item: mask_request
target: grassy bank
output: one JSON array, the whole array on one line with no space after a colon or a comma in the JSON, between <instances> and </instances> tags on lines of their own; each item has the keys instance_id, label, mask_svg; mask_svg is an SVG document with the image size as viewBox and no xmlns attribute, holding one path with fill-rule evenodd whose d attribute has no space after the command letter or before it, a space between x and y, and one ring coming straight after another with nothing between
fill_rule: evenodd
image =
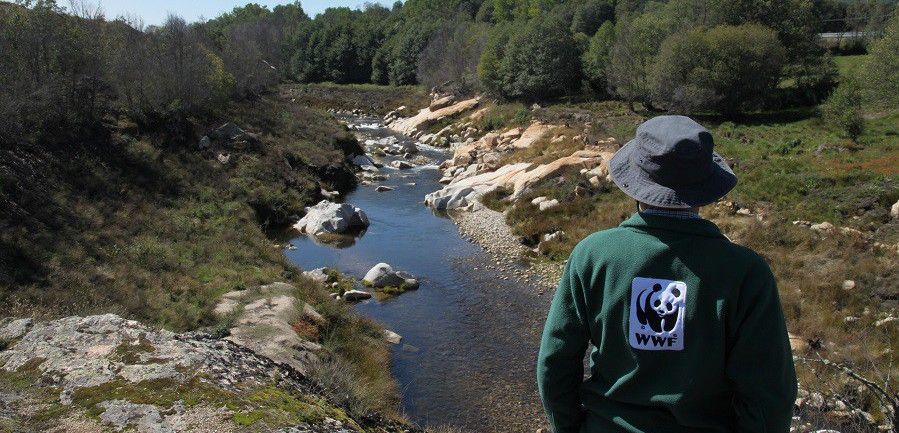
<instances>
[{"instance_id":1,"label":"grassy bank","mask_svg":"<svg viewBox=\"0 0 899 433\"><path fill-rule=\"evenodd\" d=\"M286 96L297 103L320 109L360 110L364 113L382 116L402 106L407 107L405 114L411 114L430 103L428 93L424 87L418 86L385 86L370 84L359 84L339 85L331 83L320 83L318 84L308 84L286 85L283 88Z\"/></svg>"},{"instance_id":2,"label":"grassy bank","mask_svg":"<svg viewBox=\"0 0 899 433\"><path fill-rule=\"evenodd\" d=\"M389 352L378 325L356 314L350 306L333 302L325 288L307 278L284 258L281 248L265 235L266 230L284 226L303 212L303 207L321 200L321 189L346 191L355 184L355 176L345 161L345 153L356 149L356 140L327 113L291 102L281 95L273 94L233 104L217 116L163 119L157 123L137 122L124 115L107 118L101 130L64 144L22 143L0 149L0 309L0 316L47 318L110 312L176 331L206 329L222 333L230 323L211 312L221 294L282 280L298 287L293 296L318 308L328 323L303 337L323 345L322 363L313 373L328 398L358 420L376 414L396 417L396 387L388 368ZM247 133L239 139L216 138L212 132L231 121ZM212 136L208 146L202 137Z\"/></svg>"}]
</instances>

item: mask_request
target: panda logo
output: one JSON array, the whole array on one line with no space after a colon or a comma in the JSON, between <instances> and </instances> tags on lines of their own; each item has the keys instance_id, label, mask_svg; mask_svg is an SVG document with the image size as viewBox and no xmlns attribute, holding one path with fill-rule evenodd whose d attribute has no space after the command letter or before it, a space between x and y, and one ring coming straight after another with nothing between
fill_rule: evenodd
<instances>
[{"instance_id":1,"label":"panda logo","mask_svg":"<svg viewBox=\"0 0 899 433\"><path fill-rule=\"evenodd\" d=\"M682 291L677 287L677 283L672 282L663 290L662 285L658 283L653 284L652 288L643 289L638 295L637 312L638 321L643 325L649 325L652 330L658 333L665 331L666 332L672 332L680 315L679 305L684 301L681 299Z\"/></svg>"},{"instance_id":2,"label":"panda logo","mask_svg":"<svg viewBox=\"0 0 899 433\"><path fill-rule=\"evenodd\" d=\"M686 305L687 287L685 283L678 281L638 277L633 280L630 320L630 332L629 339L632 347L643 350L682 350L684 338L683 331L686 312Z\"/></svg>"}]
</instances>

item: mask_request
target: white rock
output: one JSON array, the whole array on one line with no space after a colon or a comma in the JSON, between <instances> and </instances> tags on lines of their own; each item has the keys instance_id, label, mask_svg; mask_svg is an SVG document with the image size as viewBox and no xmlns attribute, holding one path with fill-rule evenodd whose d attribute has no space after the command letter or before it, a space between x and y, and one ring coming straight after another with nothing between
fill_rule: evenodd
<instances>
[{"instance_id":1,"label":"white rock","mask_svg":"<svg viewBox=\"0 0 899 433\"><path fill-rule=\"evenodd\" d=\"M833 224L830 223L825 221L820 223L811 225L810 228L813 230L821 232L829 232L833 230L834 228Z\"/></svg>"},{"instance_id":2,"label":"white rock","mask_svg":"<svg viewBox=\"0 0 899 433\"><path fill-rule=\"evenodd\" d=\"M896 200L898 201L891 206L890 214L893 219L899 219L899 200Z\"/></svg>"},{"instance_id":3,"label":"white rock","mask_svg":"<svg viewBox=\"0 0 899 433\"><path fill-rule=\"evenodd\" d=\"M391 164L392 167L402 170L414 168L415 166L407 161L397 160L398 161L393 161Z\"/></svg>"},{"instance_id":4,"label":"white rock","mask_svg":"<svg viewBox=\"0 0 899 433\"><path fill-rule=\"evenodd\" d=\"M353 229L360 229L368 226L369 222L366 214L360 209L345 203L335 203L324 200L314 206L306 208L306 215L298 222L293 227L301 232L316 235L331 233L343 233Z\"/></svg>"},{"instance_id":5,"label":"white rock","mask_svg":"<svg viewBox=\"0 0 899 433\"><path fill-rule=\"evenodd\" d=\"M544 196L539 196L541 197L537 197L531 200L531 203L534 205L539 205L539 204L548 200L548 198Z\"/></svg>"},{"instance_id":6,"label":"white rock","mask_svg":"<svg viewBox=\"0 0 899 433\"><path fill-rule=\"evenodd\" d=\"M351 302L363 300L371 298L373 296L368 292L354 289L344 292L343 297L343 301Z\"/></svg>"},{"instance_id":7,"label":"white rock","mask_svg":"<svg viewBox=\"0 0 899 433\"><path fill-rule=\"evenodd\" d=\"M875 327L880 327L894 322L898 320L895 316L889 316L885 318L875 322Z\"/></svg>"},{"instance_id":8,"label":"white rock","mask_svg":"<svg viewBox=\"0 0 899 433\"><path fill-rule=\"evenodd\" d=\"M339 191L329 191L323 188L320 191L321 195L327 199L333 199L339 197Z\"/></svg>"},{"instance_id":9,"label":"white rock","mask_svg":"<svg viewBox=\"0 0 899 433\"><path fill-rule=\"evenodd\" d=\"M8 341L18 339L25 335L30 330L33 325L33 319L29 318L25 318L23 319L5 319L0 322L0 340Z\"/></svg>"},{"instance_id":10,"label":"white rock","mask_svg":"<svg viewBox=\"0 0 899 433\"><path fill-rule=\"evenodd\" d=\"M842 284L843 291L844 290L848 291L852 290L856 288L856 282L853 280L844 280Z\"/></svg>"},{"instance_id":11,"label":"white rock","mask_svg":"<svg viewBox=\"0 0 899 433\"><path fill-rule=\"evenodd\" d=\"M545 201L539 203L539 209L540 211L544 211L550 209L559 205L560 204L558 200L557 199L554 199Z\"/></svg>"},{"instance_id":12,"label":"white rock","mask_svg":"<svg viewBox=\"0 0 899 433\"><path fill-rule=\"evenodd\" d=\"M400 344L401 340L402 340L402 336L390 330L386 329L385 329L383 333L385 339L388 343L396 345Z\"/></svg>"},{"instance_id":13,"label":"white rock","mask_svg":"<svg viewBox=\"0 0 899 433\"><path fill-rule=\"evenodd\" d=\"M549 234L545 234L543 237L543 241L546 242L551 241L557 239L559 239L565 235L565 231L556 231L556 232Z\"/></svg>"},{"instance_id":14,"label":"white rock","mask_svg":"<svg viewBox=\"0 0 899 433\"><path fill-rule=\"evenodd\" d=\"M363 278L364 283L376 288L393 287L401 287L414 290L418 288L419 282L413 277L407 273L394 271L390 265L385 263L379 263L369 270Z\"/></svg>"},{"instance_id":15,"label":"white rock","mask_svg":"<svg viewBox=\"0 0 899 433\"><path fill-rule=\"evenodd\" d=\"M304 276L313 280L319 283L323 284L328 280L328 276L325 272L327 268L322 267L309 271L302 272Z\"/></svg>"}]
</instances>

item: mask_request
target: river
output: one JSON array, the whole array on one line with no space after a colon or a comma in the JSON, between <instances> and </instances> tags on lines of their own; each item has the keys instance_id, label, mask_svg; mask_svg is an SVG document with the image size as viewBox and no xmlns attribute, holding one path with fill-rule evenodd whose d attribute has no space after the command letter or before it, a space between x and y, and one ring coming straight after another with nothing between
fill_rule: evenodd
<instances>
[{"instance_id":1,"label":"river","mask_svg":"<svg viewBox=\"0 0 899 433\"><path fill-rule=\"evenodd\" d=\"M372 224L353 244L340 247L318 243L304 235L291 240L298 249L284 252L291 261L306 270L322 267L334 268L359 279L375 264L384 262L414 275L422 281L419 289L385 301L370 300L357 305L357 310L403 336L402 343L394 347L391 368L400 386L403 409L408 418L421 425L450 425L475 432L532 432L543 425L542 412L536 390L534 367L540 334L550 299L550 294L541 295L536 280L510 278L494 264L496 260L481 248L465 240L451 219L434 212L423 204L424 195L440 188L438 164L450 155L446 150L420 146L421 154L434 161L403 172L386 166L379 171L389 176L387 180L358 188L346 196L343 200L365 210ZM341 117L366 138L377 139L393 135L400 141L409 140L384 128L375 118ZM377 184L393 187L394 191L376 192Z\"/></svg>"}]
</instances>

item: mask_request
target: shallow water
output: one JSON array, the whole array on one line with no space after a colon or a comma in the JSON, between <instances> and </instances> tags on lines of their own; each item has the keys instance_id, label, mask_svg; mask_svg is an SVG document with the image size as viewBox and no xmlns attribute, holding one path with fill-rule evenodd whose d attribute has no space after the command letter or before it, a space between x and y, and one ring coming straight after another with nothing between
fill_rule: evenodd
<instances>
[{"instance_id":1,"label":"shallow water","mask_svg":"<svg viewBox=\"0 0 899 433\"><path fill-rule=\"evenodd\" d=\"M550 295L539 295L538 282L505 279L494 269L492 258L479 247L464 240L451 220L433 212L423 204L424 195L440 188L438 164L449 155L447 151L424 147L421 153L435 160L435 164L404 171L383 167L380 172L389 176L388 180L369 186L360 186L343 200L361 208L368 214L372 225L352 245L342 248L317 243L303 235L292 240L297 249L284 252L289 259L304 269L330 266L359 279L378 262L387 262L396 269L412 273L422 282L419 289L382 302L373 299L359 304L357 310L403 336L402 343L394 348L391 368L401 387L403 408L410 419L424 425L455 425L470 431L533 431L542 424L541 411L536 391L534 368L539 338ZM344 118L350 125L361 125L359 132L374 139L393 134L372 118ZM377 184L396 188L389 192L375 192Z\"/></svg>"}]
</instances>

